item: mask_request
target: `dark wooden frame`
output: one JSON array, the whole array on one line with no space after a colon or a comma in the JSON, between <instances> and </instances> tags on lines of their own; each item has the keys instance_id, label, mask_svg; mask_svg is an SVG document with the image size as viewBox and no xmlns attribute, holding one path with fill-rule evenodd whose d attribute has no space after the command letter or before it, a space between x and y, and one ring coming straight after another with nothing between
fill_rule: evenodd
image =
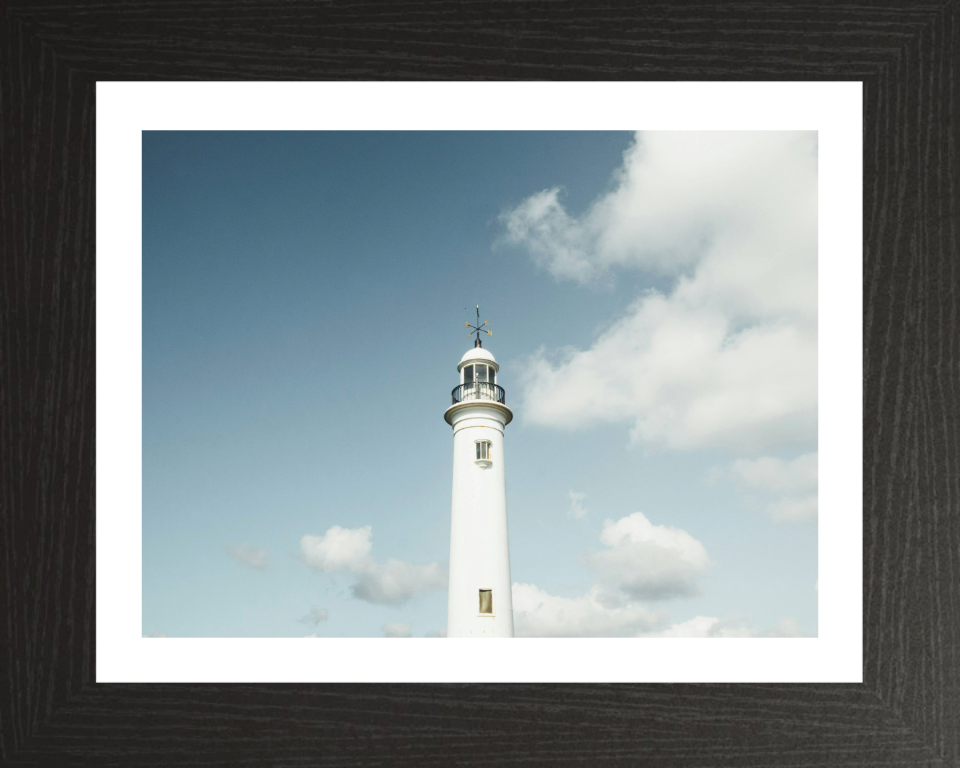
<instances>
[{"instance_id":1,"label":"dark wooden frame","mask_svg":"<svg viewBox=\"0 0 960 768\"><path fill-rule=\"evenodd\" d=\"M714 766L960 765L960 245L959 3L879 0L705 3L440 1L204 0L188 3L106 0L100 3L54 1L0 6L0 473L0 762L7 765L426 765L522 763ZM863 80L865 100L864 277L864 684L831 685L98 685L94 683L95 535L95 241L94 174L95 82L99 79L411 79Z\"/></svg>"}]
</instances>

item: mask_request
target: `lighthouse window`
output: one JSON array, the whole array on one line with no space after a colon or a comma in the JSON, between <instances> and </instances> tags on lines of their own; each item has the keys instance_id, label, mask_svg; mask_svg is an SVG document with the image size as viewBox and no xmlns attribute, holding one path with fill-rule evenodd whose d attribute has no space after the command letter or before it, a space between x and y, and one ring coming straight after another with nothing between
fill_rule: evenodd
<instances>
[{"instance_id":1,"label":"lighthouse window","mask_svg":"<svg viewBox=\"0 0 960 768\"><path fill-rule=\"evenodd\" d=\"M491 366L477 364L463 367L463 383L466 385L471 385L476 382L483 382L493 384L495 383L496 374L495 369Z\"/></svg>"},{"instance_id":2,"label":"lighthouse window","mask_svg":"<svg viewBox=\"0 0 960 768\"><path fill-rule=\"evenodd\" d=\"M479 589L479 614L493 614L492 601L492 590L488 589Z\"/></svg>"},{"instance_id":3,"label":"lighthouse window","mask_svg":"<svg viewBox=\"0 0 960 768\"><path fill-rule=\"evenodd\" d=\"M478 441L476 444L476 460L489 460L491 457L490 442L486 441Z\"/></svg>"}]
</instances>

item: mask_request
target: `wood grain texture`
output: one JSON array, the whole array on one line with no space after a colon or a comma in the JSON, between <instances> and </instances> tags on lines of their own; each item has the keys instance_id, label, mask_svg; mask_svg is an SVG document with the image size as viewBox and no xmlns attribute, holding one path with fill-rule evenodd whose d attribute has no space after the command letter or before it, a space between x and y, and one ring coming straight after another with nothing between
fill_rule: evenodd
<instances>
[{"instance_id":1,"label":"wood grain texture","mask_svg":"<svg viewBox=\"0 0 960 768\"><path fill-rule=\"evenodd\" d=\"M199 766L608 764L682 766L960 766L960 182L960 25L956 2L761 2L640 4L629 2L299 2L256 0L156 2L108 0L100 3L7 4L0 7L0 479L0 763L6 765ZM96 79L704 79L863 79L865 102L864 284L864 685L617 685L403 686L95 685L94 680L95 326L94 135Z\"/></svg>"}]
</instances>

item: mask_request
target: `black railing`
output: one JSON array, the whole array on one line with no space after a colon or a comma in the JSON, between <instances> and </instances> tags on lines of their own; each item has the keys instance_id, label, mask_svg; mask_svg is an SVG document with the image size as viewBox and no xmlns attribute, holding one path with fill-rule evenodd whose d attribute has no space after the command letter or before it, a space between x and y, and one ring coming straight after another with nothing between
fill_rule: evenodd
<instances>
[{"instance_id":1,"label":"black railing","mask_svg":"<svg viewBox=\"0 0 960 768\"><path fill-rule=\"evenodd\" d=\"M485 382L474 382L467 384L462 384L456 387L452 391L452 404L468 401L490 401L505 404L505 393L503 388L498 385Z\"/></svg>"}]
</instances>

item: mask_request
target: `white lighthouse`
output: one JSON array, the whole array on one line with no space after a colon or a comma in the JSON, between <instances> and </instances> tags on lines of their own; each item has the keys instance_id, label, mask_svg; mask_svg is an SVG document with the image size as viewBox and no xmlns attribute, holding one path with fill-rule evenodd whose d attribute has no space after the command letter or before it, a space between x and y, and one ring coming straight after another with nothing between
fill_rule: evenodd
<instances>
[{"instance_id":1,"label":"white lighthouse","mask_svg":"<svg viewBox=\"0 0 960 768\"><path fill-rule=\"evenodd\" d=\"M444 419L452 426L454 439L452 508L447 637L514 637L505 487L504 429L514 416L505 403L504 389L496 383L499 367L493 355L481 346L479 332L489 333L480 325L477 307L477 325L472 327L477 336L474 348L464 354L458 366L460 384L453 390L451 406L446 409Z\"/></svg>"}]
</instances>

